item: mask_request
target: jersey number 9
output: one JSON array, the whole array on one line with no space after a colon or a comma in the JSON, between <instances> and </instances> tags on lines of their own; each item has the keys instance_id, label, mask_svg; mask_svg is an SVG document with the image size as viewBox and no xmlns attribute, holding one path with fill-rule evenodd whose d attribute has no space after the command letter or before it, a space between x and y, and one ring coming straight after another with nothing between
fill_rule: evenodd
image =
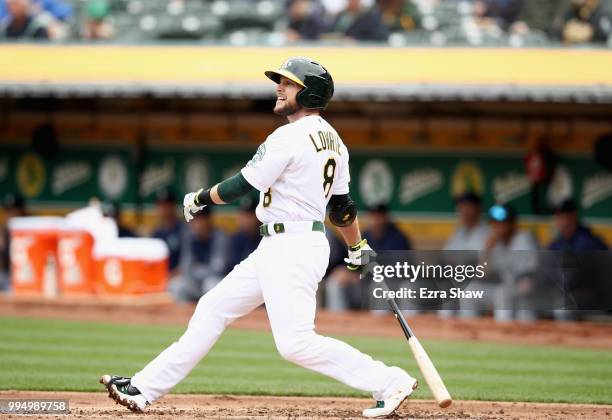
<instances>
[{"instance_id":1,"label":"jersey number 9","mask_svg":"<svg viewBox=\"0 0 612 420\"><path fill-rule=\"evenodd\" d=\"M323 180L324 178L323 187L324 193L326 198L329 196L332 186L334 179L336 168L336 163L335 159L331 158L326 161L323 171Z\"/></svg>"}]
</instances>

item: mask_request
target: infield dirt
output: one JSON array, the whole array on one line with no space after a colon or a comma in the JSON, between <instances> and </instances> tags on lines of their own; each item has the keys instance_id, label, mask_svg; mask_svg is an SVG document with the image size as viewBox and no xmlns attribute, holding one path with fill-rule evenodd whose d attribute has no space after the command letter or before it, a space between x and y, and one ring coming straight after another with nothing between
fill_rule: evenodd
<instances>
[{"instance_id":1,"label":"infield dirt","mask_svg":"<svg viewBox=\"0 0 612 420\"><path fill-rule=\"evenodd\" d=\"M289 397L204 395L170 395L157 402L144 415L132 413L110 400L105 393L85 393L0 391L0 398L55 398L68 399L70 404L70 415L31 415L26 417L46 419L52 418L66 420L81 419L144 418L148 420L169 419L268 419L272 418L283 419L307 418L312 419L363 419L360 415L362 409L372 404L372 400L351 398ZM455 402L451 407L443 410L438 408L433 401L415 400L404 404L394 418L411 419L442 419L504 420L525 419L543 420L564 419L612 419L612 405L584 405L496 402L464 401ZM4 418L16 420L23 419L24 415L9 415Z\"/></svg>"}]
</instances>

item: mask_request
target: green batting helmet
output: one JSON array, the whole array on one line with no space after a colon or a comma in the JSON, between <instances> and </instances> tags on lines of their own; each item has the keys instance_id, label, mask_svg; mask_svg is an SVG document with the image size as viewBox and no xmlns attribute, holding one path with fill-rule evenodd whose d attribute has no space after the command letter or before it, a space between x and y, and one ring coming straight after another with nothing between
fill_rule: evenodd
<instances>
[{"instance_id":1,"label":"green batting helmet","mask_svg":"<svg viewBox=\"0 0 612 420\"><path fill-rule=\"evenodd\" d=\"M296 97L297 103L303 107L309 109L317 109L322 110L326 108L334 93L334 85L333 80L329 72L320 64L307 58L301 57L297 57L287 60L278 71L266 71L265 75L270 79L276 83L280 83L280 77L284 76L303 87Z\"/></svg>"}]
</instances>

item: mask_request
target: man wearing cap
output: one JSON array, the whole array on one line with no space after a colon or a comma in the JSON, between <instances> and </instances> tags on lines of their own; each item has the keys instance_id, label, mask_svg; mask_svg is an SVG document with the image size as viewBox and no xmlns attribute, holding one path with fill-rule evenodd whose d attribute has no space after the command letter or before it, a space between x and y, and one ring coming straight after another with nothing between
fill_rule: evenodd
<instances>
[{"instance_id":1,"label":"man wearing cap","mask_svg":"<svg viewBox=\"0 0 612 420\"><path fill-rule=\"evenodd\" d=\"M454 251L469 250L478 251L484 249L486 240L489 236L489 227L485 222L481 220L481 197L473 192L466 192L456 197L455 202L458 219L458 226L451 237L447 241L444 247L445 250L456 250Z\"/></svg>"},{"instance_id":2,"label":"man wearing cap","mask_svg":"<svg viewBox=\"0 0 612 420\"><path fill-rule=\"evenodd\" d=\"M515 252L519 251L537 251L539 247L535 238L528 232L519 229L517 222L517 213L511 205L494 205L489 210L488 214L491 228L481 258L481 264L486 263L486 277L481 280L475 280L470 283L469 290L485 290L485 298L478 300L465 300L461 302L460 316L477 316L482 311L492 307L495 320L505 322L517 319L524 321L532 321L535 317L535 312L525 309L514 309L520 296L528 296L535 288L534 274L537 267L537 255L533 252Z\"/></svg>"},{"instance_id":3,"label":"man wearing cap","mask_svg":"<svg viewBox=\"0 0 612 420\"><path fill-rule=\"evenodd\" d=\"M564 254L569 254L570 258L575 259L578 253L585 251L603 251L608 249L606 245L601 238L593 233L590 228L580 222L577 205L573 199L565 199L554 208L553 225L557 233L555 239L549 244L548 249L552 251L559 251L559 257ZM562 301L555 305L553 315L556 320L565 321L576 320L586 315L598 312L596 311L579 311L572 309L559 309L566 307L568 303L573 303L582 308L593 308L601 306L596 304L598 295L597 290L603 284L598 282L600 278L599 273L593 274L588 270L602 270L596 266L579 266L566 271L564 280L567 294ZM608 288L607 280L603 287ZM594 253L586 253L592 257Z\"/></svg>"},{"instance_id":4,"label":"man wearing cap","mask_svg":"<svg viewBox=\"0 0 612 420\"><path fill-rule=\"evenodd\" d=\"M364 231L364 237L373 248L380 251L401 250L408 250L412 248L410 240L393 222L390 217L388 204L377 204L369 208L369 222L367 230Z\"/></svg>"},{"instance_id":5,"label":"man wearing cap","mask_svg":"<svg viewBox=\"0 0 612 420\"><path fill-rule=\"evenodd\" d=\"M586 226L580 223L577 205L573 200L567 199L554 208L553 224L557 232L557 236L548 247L550 250L563 251L607 250L608 249L604 242Z\"/></svg>"},{"instance_id":6,"label":"man wearing cap","mask_svg":"<svg viewBox=\"0 0 612 420\"><path fill-rule=\"evenodd\" d=\"M455 198L455 205L458 218L458 226L452 235L447 241L444 246L444 251L480 251L484 250L486 241L490 233L490 229L486 222L482 220L481 213L481 197L475 193L470 191L466 191ZM467 252L465 253L450 252L444 254L445 261L454 264L473 264L477 262L477 256ZM441 318L447 318L456 315L456 309L459 309L460 302L452 301L445 304L437 313Z\"/></svg>"}]
</instances>

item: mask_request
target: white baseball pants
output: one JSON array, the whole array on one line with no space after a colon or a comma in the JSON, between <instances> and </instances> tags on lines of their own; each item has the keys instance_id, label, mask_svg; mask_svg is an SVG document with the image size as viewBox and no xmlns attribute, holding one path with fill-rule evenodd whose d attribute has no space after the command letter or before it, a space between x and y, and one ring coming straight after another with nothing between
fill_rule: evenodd
<instances>
[{"instance_id":1,"label":"white baseball pants","mask_svg":"<svg viewBox=\"0 0 612 420\"><path fill-rule=\"evenodd\" d=\"M265 303L275 343L280 354L286 359L311 370L330 376L351 387L372 393L376 400L382 400L399 386L410 382L410 376L399 367L389 367L341 341L316 334L314 330L314 322L316 307L316 290L328 264L329 246L325 235L320 232L286 233L263 238L258 248L246 259L234 268L220 283L201 298L184 334L132 378L132 383L151 402L166 394L184 378L208 352L228 325L233 321Z\"/></svg>"}]
</instances>

